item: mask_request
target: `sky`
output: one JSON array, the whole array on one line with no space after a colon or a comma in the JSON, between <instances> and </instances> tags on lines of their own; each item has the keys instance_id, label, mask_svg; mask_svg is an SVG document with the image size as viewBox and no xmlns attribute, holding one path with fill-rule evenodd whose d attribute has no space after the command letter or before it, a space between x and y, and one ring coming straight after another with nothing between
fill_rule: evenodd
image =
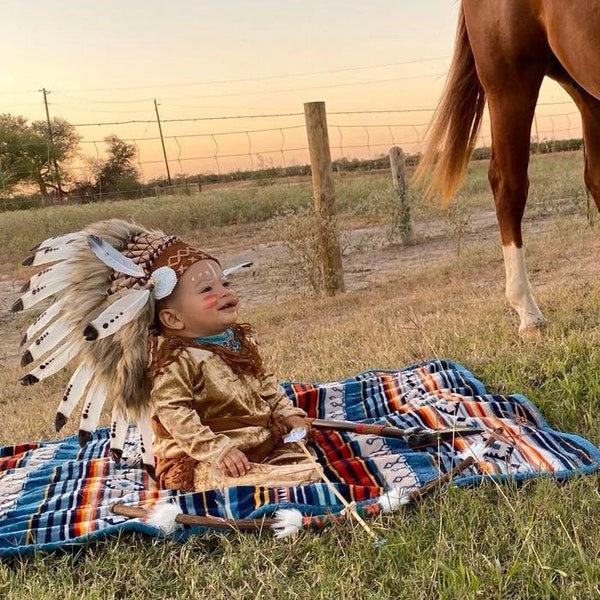
<instances>
[{"instance_id":1,"label":"sky","mask_svg":"<svg viewBox=\"0 0 600 600\"><path fill-rule=\"evenodd\" d=\"M5 61L0 73L0 113L20 114L32 120L45 119L42 88L48 90L49 112L78 126L84 153L96 159L104 156L104 137L113 133L136 144L141 175L145 180L166 174L159 136L156 111L161 119L168 161L173 175L306 163L303 104L310 101L326 102L333 158L373 157L387 152L392 145L401 145L408 153L419 150L425 129L443 87L452 52L459 4L453 0L420 0L409 2L337 0L104 0L94 3L83 0L2 0L0 50ZM536 125L539 138L579 136L580 129L575 109L557 85L544 84Z\"/></svg>"}]
</instances>

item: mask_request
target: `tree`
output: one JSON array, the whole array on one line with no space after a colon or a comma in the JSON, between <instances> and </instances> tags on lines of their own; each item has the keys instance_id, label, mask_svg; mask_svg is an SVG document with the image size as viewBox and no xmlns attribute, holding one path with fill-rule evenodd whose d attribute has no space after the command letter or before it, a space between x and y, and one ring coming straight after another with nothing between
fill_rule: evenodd
<instances>
[{"instance_id":1,"label":"tree","mask_svg":"<svg viewBox=\"0 0 600 600\"><path fill-rule=\"evenodd\" d=\"M37 186L44 200L50 196L49 189L60 192L58 182L70 180L66 164L76 153L81 138L73 126L64 119L56 117L51 121L53 143L51 142L47 121L34 121L29 124L25 117L8 114L0 114L0 188L8 192L20 185L32 184ZM56 174L56 166L60 172Z\"/></svg>"},{"instance_id":2,"label":"tree","mask_svg":"<svg viewBox=\"0 0 600 600\"><path fill-rule=\"evenodd\" d=\"M137 152L135 145L127 142L114 135L105 138L108 147L107 149L108 157L106 160L97 162L95 166L95 172L96 186L98 191L102 193L120 191L131 191L139 189L138 172L133 162L136 158Z\"/></svg>"}]
</instances>

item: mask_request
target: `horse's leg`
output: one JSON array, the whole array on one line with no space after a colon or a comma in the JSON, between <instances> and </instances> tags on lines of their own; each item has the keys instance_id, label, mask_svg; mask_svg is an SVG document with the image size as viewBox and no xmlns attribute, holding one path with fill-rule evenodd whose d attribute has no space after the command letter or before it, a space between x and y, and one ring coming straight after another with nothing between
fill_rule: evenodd
<instances>
[{"instance_id":1,"label":"horse's leg","mask_svg":"<svg viewBox=\"0 0 600 600\"><path fill-rule=\"evenodd\" d=\"M488 94L492 139L492 149L488 175L495 201L497 218L500 229L506 276L506 286L505 290L507 301L517 312L520 320L519 333L525 335L538 332L541 327L545 326L546 322L534 299L525 264L521 224L525 208L529 186L528 169L530 146L530 134L539 87L533 86L528 90L526 86L518 89L519 83L512 86L507 81L507 89L514 88L510 91L504 90L502 94Z\"/></svg>"},{"instance_id":2,"label":"horse's leg","mask_svg":"<svg viewBox=\"0 0 600 600\"><path fill-rule=\"evenodd\" d=\"M519 333L538 332L546 322L534 299L525 264L521 226L529 188L528 171L531 128L538 94L551 55L547 40L534 3L527 1L498 2L494 0L463 0L462 4L470 43L475 60L478 75L487 97L491 123L491 157L488 175L494 197L503 248L506 276L506 298L520 317Z\"/></svg>"}]
</instances>

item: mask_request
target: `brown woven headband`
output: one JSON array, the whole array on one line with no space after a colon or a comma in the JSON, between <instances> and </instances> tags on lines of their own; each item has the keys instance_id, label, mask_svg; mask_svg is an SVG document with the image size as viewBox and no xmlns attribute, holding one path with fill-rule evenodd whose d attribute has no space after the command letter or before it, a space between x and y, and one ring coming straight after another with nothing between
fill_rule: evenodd
<instances>
[{"instance_id":1,"label":"brown woven headband","mask_svg":"<svg viewBox=\"0 0 600 600\"><path fill-rule=\"evenodd\" d=\"M147 274L148 279L142 280L136 280L129 276L121 273L114 273L113 282L108 293L113 294L124 288L128 289L142 287L156 270L161 267L170 267L176 273L178 280L191 265L201 260L212 260L220 264L218 260L209 254L188 244L175 236L169 236L158 233L149 232L133 235L121 251L121 253L141 266Z\"/></svg>"}]
</instances>

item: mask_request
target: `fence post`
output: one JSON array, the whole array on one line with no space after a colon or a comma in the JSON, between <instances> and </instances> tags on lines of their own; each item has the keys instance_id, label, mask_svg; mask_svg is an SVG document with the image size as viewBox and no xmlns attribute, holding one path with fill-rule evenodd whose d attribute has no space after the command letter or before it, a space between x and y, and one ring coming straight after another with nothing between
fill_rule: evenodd
<instances>
[{"instance_id":1,"label":"fence post","mask_svg":"<svg viewBox=\"0 0 600 600\"><path fill-rule=\"evenodd\" d=\"M325 293L330 296L344 291L344 282L340 243L337 228L335 202L335 191L332 168L325 106L325 102L311 102L304 104L305 119L310 155L314 205L317 222L321 261Z\"/></svg>"},{"instance_id":2,"label":"fence post","mask_svg":"<svg viewBox=\"0 0 600 600\"><path fill-rule=\"evenodd\" d=\"M398 196L399 202L397 207L396 218L393 226L394 232L400 235L403 244L410 245L414 243L414 237L410 205L408 198L408 191L406 178L405 155L400 147L395 146L390 148L389 155L393 184Z\"/></svg>"}]
</instances>

